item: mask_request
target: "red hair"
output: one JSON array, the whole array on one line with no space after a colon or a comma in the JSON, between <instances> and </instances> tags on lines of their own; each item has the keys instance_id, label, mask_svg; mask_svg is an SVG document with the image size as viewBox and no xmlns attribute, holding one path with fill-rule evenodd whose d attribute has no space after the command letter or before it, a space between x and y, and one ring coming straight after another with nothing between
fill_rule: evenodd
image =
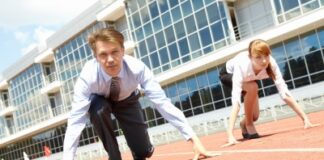
<instances>
[{"instance_id":1,"label":"red hair","mask_svg":"<svg viewBox=\"0 0 324 160\"><path fill-rule=\"evenodd\" d=\"M256 39L256 40L251 41L249 45L248 52L249 50L249 54L251 57L252 51L255 54L260 55L267 56L271 55L271 51L270 47L266 41L260 39ZM274 80L275 80L275 75L272 69L270 61L269 64L266 69L267 74Z\"/></svg>"}]
</instances>

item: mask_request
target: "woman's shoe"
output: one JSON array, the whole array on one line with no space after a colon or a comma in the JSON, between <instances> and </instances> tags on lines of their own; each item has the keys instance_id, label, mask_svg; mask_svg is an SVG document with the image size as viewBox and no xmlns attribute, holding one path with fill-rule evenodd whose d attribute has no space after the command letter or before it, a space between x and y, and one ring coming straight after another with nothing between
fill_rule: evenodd
<instances>
[{"instance_id":1,"label":"woman's shoe","mask_svg":"<svg viewBox=\"0 0 324 160\"><path fill-rule=\"evenodd\" d=\"M247 131L245 125L240 122L240 126L242 133L243 139L249 139L248 136L249 138L249 134L245 131ZM244 130L246 133L243 133Z\"/></svg>"},{"instance_id":2,"label":"woman's shoe","mask_svg":"<svg viewBox=\"0 0 324 160\"><path fill-rule=\"evenodd\" d=\"M248 138L246 139L255 139L260 138L259 134L257 133L253 134L248 134Z\"/></svg>"},{"instance_id":3,"label":"woman's shoe","mask_svg":"<svg viewBox=\"0 0 324 160\"><path fill-rule=\"evenodd\" d=\"M243 139L249 139L249 136L251 136L247 133L242 133Z\"/></svg>"}]
</instances>

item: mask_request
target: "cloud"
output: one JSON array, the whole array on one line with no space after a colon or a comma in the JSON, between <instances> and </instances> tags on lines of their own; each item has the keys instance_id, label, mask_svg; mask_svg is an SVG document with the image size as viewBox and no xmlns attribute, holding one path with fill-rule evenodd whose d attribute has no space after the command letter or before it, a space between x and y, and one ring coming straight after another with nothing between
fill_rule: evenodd
<instances>
[{"instance_id":1,"label":"cloud","mask_svg":"<svg viewBox=\"0 0 324 160\"><path fill-rule=\"evenodd\" d=\"M19 31L15 32L14 33L15 39L22 43L25 43L27 40L29 36L29 34L25 32Z\"/></svg>"},{"instance_id":2,"label":"cloud","mask_svg":"<svg viewBox=\"0 0 324 160\"><path fill-rule=\"evenodd\" d=\"M5 32L12 32L12 34L21 48L20 50L23 55L27 53L36 47L46 47L45 41L48 37L54 33L54 30L63 25L75 17L83 11L88 8L98 0L33 0L9 0L1 2L0 8L0 28L1 34Z\"/></svg>"},{"instance_id":3,"label":"cloud","mask_svg":"<svg viewBox=\"0 0 324 160\"><path fill-rule=\"evenodd\" d=\"M33 25L37 24L45 26L52 25L56 25L63 24L67 22L76 16L84 10L92 5L92 4L98 0L67 0L69 1L63 0L10 0L1 2L0 11L0 27L3 28L16 29L23 26Z\"/></svg>"},{"instance_id":4,"label":"cloud","mask_svg":"<svg viewBox=\"0 0 324 160\"><path fill-rule=\"evenodd\" d=\"M55 31L44 28L41 26L40 26L34 30L34 39L38 41L39 42L45 41L48 37L52 35L54 32Z\"/></svg>"},{"instance_id":5,"label":"cloud","mask_svg":"<svg viewBox=\"0 0 324 160\"><path fill-rule=\"evenodd\" d=\"M28 53L34 49L34 48L38 47L38 44L36 43L32 43L30 44L26 47L21 49L22 56L23 55L24 55Z\"/></svg>"},{"instance_id":6,"label":"cloud","mask_svg":"<svg viewBox=\"0 0 324 160\"><path fill-rule=\"evenodd\" d=\"M54 30L50 30L45 28L41 26L39 26L35 29L34 29L32 33L27 33L17 32L17 35L22 35L20 36L15 36L18 37L17 40L25 38L24 36L27 35L27 36L32 35L34 36L30 36L31 38L32 39L28 42L27 43L27 47L22 48L21 51L22 54L26 54L27 53L36 47L41 48L45 48L46 46L46 42L45 44L46 39L50 36L55 32ZM26 44L26 41L24 41L25 42ZM23 38L21 38L22 36Z\"/></svg>"},{"instance_id":7,"label":"cloud","mask_svg":"<svg viewBox=\"0 0 324 160\"><path fill-rule=\"evenodd\" d=\"M53 31L58 29L78 15L93 4L99 0L2 0L0 7L0 49L0 72L12 64L23 55L34 49L42 48L47 37L53 33ZM42 49L38 50L42 52Z\"/></svg>"}]
</instances>

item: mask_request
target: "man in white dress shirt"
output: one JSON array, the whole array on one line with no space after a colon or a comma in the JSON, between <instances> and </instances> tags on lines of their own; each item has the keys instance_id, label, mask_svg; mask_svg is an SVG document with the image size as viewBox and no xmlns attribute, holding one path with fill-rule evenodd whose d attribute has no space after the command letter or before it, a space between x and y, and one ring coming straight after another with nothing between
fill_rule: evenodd
<instances>
[{"instance_id":1,"label":"man in white dress shirt","mask_svg":"<svg viewBox=\"0 0 324 160\"><path fill-rule=\"evenodd\" d=\"M121 33L111 28L106 29L102 29L92 34L89 38L89 44L93 51L95 58L86 63L74 87L74 94L71 113L68 119L68 126L66 132L64 143L64 152L63 159L68 160L73 159L78 145L80 135L86 124L87 119L90 119L111 160L121 160L121 155L119 150L112 123L111 114L115 116L119 123L133 156L134 160L144 160L153 154L154 148L149 139L142 109L138 100L140 96L138 89L138 85L143 89L145 94L153 103L155 107L166 120L179 130L186 140L192 142L195 152L195 160L200 156L213 156L207 152L191 128L182 112L171 103L147 66L140 61L130 56L124 54L124 39ZM117 87L117 96L113 96L116 92L111 92ZM116 78L117 84L110 85Z\"/></svg>"}]
</instances>

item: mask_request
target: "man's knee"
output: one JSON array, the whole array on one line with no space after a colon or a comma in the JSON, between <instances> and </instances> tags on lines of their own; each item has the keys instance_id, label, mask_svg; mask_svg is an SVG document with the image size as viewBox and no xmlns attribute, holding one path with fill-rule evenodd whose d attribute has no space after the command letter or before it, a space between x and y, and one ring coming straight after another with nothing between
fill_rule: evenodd
<instances>
[{"instance_id":1,"label":"man's knee","mask_svg":"<svg viewBox=\"0 0 324 160\"><path fill-rule=\"evenodd\" d=\"M89 111L90 115L93 116L99 115L103 113L103 112L105 112L103 111L108 109L109 112L111 112L111 109L110 104L105 97L98 95L93 95L91 99L91 101Z\"/></svg>"},{"instance_id":2,"label":"man's knee","mask_svg":"<svg viewBox=\"0 0 324 160\"><path fill-rule=\"evenodd\" d=\"M150 147L149 148L144 150L142 149L134 151L133 152L134 160L146 160L144 159L149 158L153 155L154 151L154 147L152 146Z\"/></svg>"}]
</instances>

